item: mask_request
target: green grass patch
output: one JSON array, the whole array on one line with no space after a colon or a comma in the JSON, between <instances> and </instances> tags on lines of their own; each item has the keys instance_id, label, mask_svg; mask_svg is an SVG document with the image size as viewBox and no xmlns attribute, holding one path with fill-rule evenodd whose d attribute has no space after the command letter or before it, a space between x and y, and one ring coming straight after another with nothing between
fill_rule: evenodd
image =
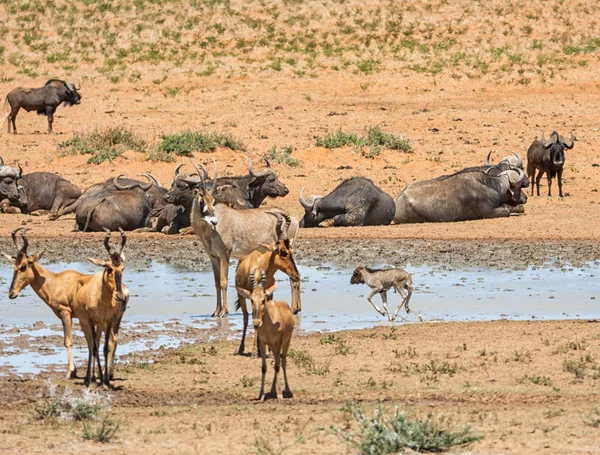
<instances>
[{"instance_id":1,"label":"green grass patch","mask_svg":"<svg viewBox=\"0 0 600 455\"><path fill-rule=\"evenodd\" d=\"M356 151L360 151L366 158L374 158L380 154L382 150L388 149L397 150L409 153L413 151L410 142L399 135L383 131L380 126L369 126L365 130L363 135L352 133L348 133L341 130L334 132L329 132L324 137L315 137L315 145L331 149L352 145ZM370 150L365 150L368 146Z\"/></svg>"},{"instance_id":2,"label":"green grass patch","mask_svg":"<svg viewBox=\"0 0 600 455\"><path fill-rule=\"evenodd\" d=\"M192 156L193 152L210 152L215 150L219 147L228 148L234 151L245 151L245 146L241 141L235 138L230 134L223 134L212 132L195 131L190 130L180 133L174 133L167 135L163 135L154 156L165 156L161 154L173 154L179 156Z\"/></svg>"},{"instance_id":3,"label":"green grass patch","mask_svg":"<svg viewBox=\"0 0 600 455\"><path fill-rule=\"evenodd\" d=\"M291 146L284 146L278 149L274 144L267 152L264 156L265 159L289 166L290 167L301 167L302 165L301 161L291 156L293 149Z\"/></svg>"},{"instance_id":4,"label":"green grass patch","mask_svg":"<svg viewBox=\"0 0 600 455\"><path fill-rule=\"evenodd\" d=\"M58 146L62 153L62 156L75 154L92 155L88 160L88 164L99 164L107 160L111 161L125 152L129 150L144 153L148 151L148 145L146 141L140 138L128 128L122 126L118 127L111 127L104 129L96 129L89 132L76 132L72 138L59 143Z\"/></svg>"},{"instance_id":5,"label":"green grass patch","mask_svg":"<svg viewBox=\"0 0 600 455\"><path fill-rule=\"evenodd\" d=\"M366 416L358 404L352 402L345 406L345 411L349 413L349 420L354 420L358 427L356 431L348 431L332 425L331 430L361 454L370 455L382 455L402 452L407 449L418 452L445 452L456 447L464 447L483 438L482 436L475 436L471 434L470 427L466 426L456 432L446 428L449 424L448 419L441 418L436 420L430 413L425 419L417 418L397 407L392 415L388 416L381 405L376 409L373 417Z\"/></svg>"}]
</instances>

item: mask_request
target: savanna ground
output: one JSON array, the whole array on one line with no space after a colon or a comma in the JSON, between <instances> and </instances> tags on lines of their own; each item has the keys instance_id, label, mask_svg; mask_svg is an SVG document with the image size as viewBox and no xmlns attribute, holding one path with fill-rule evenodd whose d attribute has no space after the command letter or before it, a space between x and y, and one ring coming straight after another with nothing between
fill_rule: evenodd
<instances>
[{"instance_id":1,"label":"savanna ground","mask_svg":"<svg viewBox=\"0 0 600 455\"><path fill-rule=\"evenodd\" d=\"M593 261L600 230L598 219L600 157L597 149L600 53L599 5L595 1L395 2L373 1L191 1L0 1L0 93L18 86L40 86L51 76L82 82L82 105L58 109L53 135L46 135L46 119L22 112L17 119L18 136L0 135L1 155L8 164L21 164L26 172L52 170L83 187L120 173L132 175L150 171L169 186L175 166L190 159L161 147L173 134L189 130L229 138L244 146L191 153L195 160L209 164L216 158L221 176L244 173L248 157L258 166L260 158L272 150L275 170L290 189L290 195L274 202L298 216L303 212L296 198L304 185L309 193L327 193L344 178L365 174L393 196L409 183L479 163L493 149L495 160L515 150L524 156L530 142L543 131L576 132L576 147L567 153L564 183L565 198L529 197L525 216L451 224L305 230L300 237L317 244L327 260L326 239L335 239L348 256L352 240L415 243L431 254L452 254L453 248L482 262L486 253L521 247L538 260L554 258L552 244L575 252L583 247ZM597 453L599 445L597 383L600 362L597 323L580 322L501 322L485 323L420 324L355 332L294 338L293 349L301 353L288 367L295 398L286 404L254 404L260 367L255 359L234 357L235 341L199 344L147 358L132 359L120 369L111 408L100 413L120 425L108 446L84 441L81 423L50 419L36 420L30 408L48 388L45 379L1 378L0 429L4 449L14 453L104 451L144 452L275 453L295 442L285 453L343 453L349 449L338 437L318 429L349 424L342 409L349 400L360 401L369 413L381 399L388 410L399 403L418 415L450 416L455 429L467 424L484 439L468 448L477 453ZM29 225L33 242L56 244L57 237L89 249L99 235L71 233L72 219L50 222L44 217L1 215L0 234L5 238L16 226ZM409 142L412 151L393 150L381 145L321 147L329 133L354 133L360 136L377 127ZM105 142L82 155L63 144L96 131ZM130 235L130 243L141 252L148 243L155 251L163 236ZM115 146L113 127L137 137L131 146ZM188 246L192 238L176 236L164 244L166 254L173 255L173 241ZM51 375L53 384L65 385L58 375Z\"/></svg>"}]
</instances>

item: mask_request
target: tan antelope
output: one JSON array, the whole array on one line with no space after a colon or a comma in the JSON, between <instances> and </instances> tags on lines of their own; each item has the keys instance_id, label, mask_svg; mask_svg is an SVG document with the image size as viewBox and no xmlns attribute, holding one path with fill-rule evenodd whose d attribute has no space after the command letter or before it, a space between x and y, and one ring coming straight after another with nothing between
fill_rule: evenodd
<instances>
[{"instance_id":1,"label":"tan antelope","mask_svg":"<svg viewBox=\"0 0 600 455\"><path fill-rule=\"evenodd\" d=\"M281 366L283 370L285 385L282 396L286 398L292 398L293 394L289 387L286 368L287 356L294 327L294 318L291 310L286 302L271 300L272 295L277 285L276 283L265 289L266 283L266 276L264 271L257 268L250 273L249 277L252 287L251 292L243 288L237 288L239 294L252 301L252 307L253 323L262 359L262 376L261 387L258 400L278 398L277 389L277 378ZM273 353L275 364L275 370L273 382L270 392L264 393L265 378L267 370L266 351L267 345ZM260 276L260 282L256 281L256 276Z\"/></svg>"},{"instance_id":2,"label":"tan antelope","mask_svg":"<svg viewBox=\"0 0 600 455\"><path fill-rule=\"evenodd\" d=\"M289 276L291 282L299 287L300 275L293 258L293 250L287 237L288 228L291 220L288 214L273 213L279 220L277 226L279 238L275 245L262 245L268 250L264 253L258 250L255 251L241 259L236 269L235 280L237 290L241 288L251 292L253 287L250 281L250 272L258 268L265 271L266 279L265 287L269 288L275 284L275 280L274 276L277 271L281 271ZM236 310L241 307L243 314L243 334L238 353L241 356L244 352L246 335L248 323L248 312L246 304L246 299L238 290L238 300L236 304ZM256 346L255 342L252 346ZM285 225L283 225L285 219Z\"/></svg>"},{"instance_id":3,"label":"tan antelope","mask_svg":"<svg viewBox=\"0 0 600 455\"><path fill-rule=\"evenodd\" d=\"M288 213L278 208L237 210L224 203L215 203L214 194L217 177L217 169L215 161L213 183L209 191L206 186L204 172L194 163L200 179L191 181L184 180L187 184L195 186L193 193L193 201L191 213L192 225L194 232L200 239L206 252L210 257L214 275L217 294L217 305L213 316L224 316L228 315L227 296L228 273L230 257L241 258L251 253L262 245L274 244L278 241L277 226L278 219L273 212ZM292 217L288 235L292 246L298 234L298 221ZM293 307L295 312L300 311L300 301L299 286L292 284Z\"/></svg>"},{"instance_id":4,"label":"tan antelope","mask_svg":"<svg viewBox=\"0 0 600 455\"><path fill-rule=\"evenodd\" d=\"M108 260L88 258L87 259L104 270L93 275L82 277L79 282L79 287L75 296L74 313L79 320L88 345L88 366L84 384L89 385L93 378L96 365L99 371L98 376L102 384L110 387L110 382L117 344L117 337L119 326L129 298L129 291L122 281L125 257L123 252L126 242L126 234L121 230L121 243L119 251L113 250L109 244L111 233L108 229L104 241L104 245L108 253ZM102 333L105 332L104 354L105 358L105 368L103 372L98 351Z\"/></svg>"},{"instance_id":5,"label":"tan antelope","mask_svg":"<svg viewBox=\"0 0 600 455\"><path fill-rule=\"evenodd\" d=\"M18 250L15 256L4 255L12 262L14 269L13 277L9 291L9 299L15 299L25 287L31 286L34 291L52 310L61 321L63 326L64 342L68 356L68 369L66 379L76 378L76 367L73 360L72 351L72 334L73 304L79 281L87 275L76 271L69 270L58 273L54 273L41 266L39 262L43 255L43 251L32 256L28 256L27 248L29 243L25 233L26 228L18 228L13 231L11 235L13 241ZM17 243L17 236L19 232L23 243L20 249Z\"/></svg>"}]
</instances>

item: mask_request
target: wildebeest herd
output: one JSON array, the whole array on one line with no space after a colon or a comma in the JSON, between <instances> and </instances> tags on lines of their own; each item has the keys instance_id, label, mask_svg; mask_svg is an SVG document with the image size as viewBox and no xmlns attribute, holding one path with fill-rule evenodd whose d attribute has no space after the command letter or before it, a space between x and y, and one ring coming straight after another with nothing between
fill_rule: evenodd
<instances>
[{"instance_id":1,"label":"wildebeest herd","mask_svg":"<svg viewBox=\"0 0 600 455\"><path fill-rule=\"evenodd\" d=\"M79 320L87 342L89 354L85 385L96 380L95 366L100 383L110 386L120 323L129 300L129 293L123 282L125 258L126 231L151 231L176 234L186 227L198 236L212 264L216 291L216 308L212 316L228 315L227 287L230 258L239 258L235 279L238 297L236 309L241 308L245 322L238 354L244 354L249 314L245 301L250 299L255 337L252 351L262 356L262 383L259 398L276 398L277 375L281 364L285 379L284 398L293 396L287 381L286 358L294 325L294 315L301 311L300 274L293 258L300 228L339 226L364 226L432 222L449 222L522 215L527 199L526 191L531 181L531 195L545 172L548 180L548 197L551 193L551 181L556 175L561 198L565 149L573 149L575 139L572 133L569 142L555 131L547 142L543 134L527 150L527 175L521 156L514 152L495 164L490 164L491 151L480 166L468 167L452 174L410 184L393 198L367 178L360 175L344 180L330 194L305 196L303 188L298 197L305 214L300 221L281 208L262 205L266 198L285 197L290 191L279 179L267 160L265 169L255 170L250 160L246 176L219 178L215 161L212 179L205 166L191 162L190 172L182 172L183 163L177 167L169 190L152 174L144 174L140 180L117 175L83 190L58 175L47 172L24 174L21 166L8 166L0 156L0 213L48 214L51 220L75 213L75 231L106 231L104 245L108 255L106 259L88 259L103 270L92 276L72 271L55 274L38 264L43 253L29 255L26 229L20 228L11 233L17 254L6 255L13 264L14 274L8 295L14 299L29 285L62 321L69 360L67 378L76 377L76 370L71 351L73 317ZM373 288L367 299L377 311L392 321L403 306L408 314L412 288L412 277L402 269L379 270L358 266L351 279L352 284L363 283ZM17 88L8 94L5 105L10 105L8 131L16 133L15 118L20 108L48 116L48 131L52 132L53 113L60 104L75 105L80 103L81 95L73 83L52 79L41 88ZM288 275L292 290L292 305L272 299L276 286L274 275L278 270ZM267 347L272 351L275 361L275 376L271 392L264 393ZM387 293L393 287L403 298L393 314L388 308ZM109 245L110 233L120 231L122 244L115 250ZM100 362L99 351L104 332L104 370ZM382 297L383 311L371 300L377 293Z\"/></svg>"}]
</instances>

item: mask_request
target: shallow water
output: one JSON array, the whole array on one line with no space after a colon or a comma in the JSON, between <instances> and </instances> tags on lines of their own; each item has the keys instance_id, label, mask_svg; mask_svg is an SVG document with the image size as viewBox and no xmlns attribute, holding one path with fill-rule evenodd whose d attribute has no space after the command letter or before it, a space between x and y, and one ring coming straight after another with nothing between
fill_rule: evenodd
<instances>
[{"instance_id":1,"label":"shallow water","mask_svg":"<svg viewBox=\"0 0 600 455\"><path fill-rule=\"evenodd\" d=\"M418 322L417 313L425 320L462 321L509 319L533 319L600 318L600 308L596 300L595 277L600 270L599 264L589 264L584 267L534 267L519 271L503 271L478 268L459 270L407 266L407 270L413 275L414 291L410 304L413 314L399 313L410 322ZM239 338L242 325L241 312L236 313L225 320L209 318L215 307L213 273L185 271L153 262L149 268L142 270L126 269L124 280L130 290L130 300L120 334L125 334L125 342L119 345L118 355L178 346L181 342L208 341L214 336ZM0 349L0 369L21 373L35 373L49 369L65 370L66 353L62 343L62 330L57 318L29 287L16 300L8 300L7 295L13 268L2 266L0 270ZM302 312L297 319L297 330L307 332L365 328L388 323L365 300L371 289L364 285L349 285L352 270L324 266L317 268L300 267L302 278ZM72 269L91 274L99 270L90 264L77 263L73 264L55 264L50 267L53 271ZM75 337L81 337L74 351L77 364L88 357L77 323L74 328ZM286 277L281 274L276 299L290 301L290 287ZM390 291L388 297L391 312L400 301L400 295ZM229 286L229 310L233 311L236 298L235 288ZM233 282L234 268L231 267L229 282ZM197 335L206 331L207 338ZM380 305L380 298L376 295L375 302Z\"/></svg>"}]
</instances>

